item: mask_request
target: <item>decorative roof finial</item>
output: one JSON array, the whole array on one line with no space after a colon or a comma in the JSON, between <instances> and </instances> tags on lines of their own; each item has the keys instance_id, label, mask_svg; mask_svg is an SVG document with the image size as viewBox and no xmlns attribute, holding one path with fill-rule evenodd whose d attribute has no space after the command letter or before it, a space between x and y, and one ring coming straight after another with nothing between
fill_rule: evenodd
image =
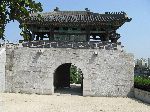
<instances>
[{"instance_id":1,"label":"decorative roof finial","mask_svg":"<svg viewBox=\"0 0 150 112\"><path fill-rule=\"evenodd\" d=\"M58 7L57 7L53 10L56 11L60 11Z\"/></svg>"},{"instance_id":2,"label":"decorative roof finial","mask_svg":"<svg viewBox=\"0 0 150 112\"><path fill-rule=\"evenodd\" d=\"M89 12L91 11L87 8L84 9L88 12Z\"/></svg>"}]
</instances>

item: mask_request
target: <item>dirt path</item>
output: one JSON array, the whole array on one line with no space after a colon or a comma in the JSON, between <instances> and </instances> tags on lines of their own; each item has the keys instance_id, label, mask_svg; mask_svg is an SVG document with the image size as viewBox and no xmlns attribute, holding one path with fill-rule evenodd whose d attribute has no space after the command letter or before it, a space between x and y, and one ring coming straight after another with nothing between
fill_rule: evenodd
<instances>
[{"instance_id":1,"label":"dirt path","mask_svg":"<svg viewBox=\"0 0 150 112\"><path fill-rule=\"evenodd\" d=\"M66 95L64 94L59 96L55 95L37 95L17 94L3 93L1 94L0 95L0 112L150 112L150 105L146 104L143 104L142 102L127 98L115 98L97 97L85 97L74 95Z\"/></svg>"}]
</instances>

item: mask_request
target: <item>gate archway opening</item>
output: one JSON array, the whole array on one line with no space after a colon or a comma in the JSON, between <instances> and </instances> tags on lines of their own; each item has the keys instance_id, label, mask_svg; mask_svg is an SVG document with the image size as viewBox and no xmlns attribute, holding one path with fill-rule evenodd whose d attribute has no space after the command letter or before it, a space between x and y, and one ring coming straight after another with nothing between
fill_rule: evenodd
<instances>
[{"instance_id":1,"label":"gate archway opening","mask_svg":"<svg viewBox=\"0 0 150 112\"><path fill-rule=\"evenodd\" d=\"M83 91L83 74L81 70L81 69L74 65L70 63L66 63L61 65L57 68L56 69L54 73L54 93L66 94L77 95L82 95Z\"/></svg>"}]
</instances>

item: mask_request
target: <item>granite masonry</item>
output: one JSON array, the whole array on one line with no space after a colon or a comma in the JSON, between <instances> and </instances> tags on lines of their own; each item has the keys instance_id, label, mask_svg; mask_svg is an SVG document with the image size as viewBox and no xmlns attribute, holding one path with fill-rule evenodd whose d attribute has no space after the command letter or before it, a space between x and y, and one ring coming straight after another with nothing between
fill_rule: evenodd
<instances>
[{"instance_id":1,"label":"granite masonry","mask_svg":"<svg viewBox=\"0 0 150 112\"><path fill-rule=\"evenodd\" d=\"M4 92L5 90L5 71L6 57L6 52L5 47L1 47L0 50L0 92Z\"/></svg>"},{"instance_id":2,"label":"granite masonry","mask_svg":"<svg viewBox=\"0 0 150 112\"><path fill-rule=\"evenodd\" d=\"M83 76L83 96L110 96L108 97L116 96L125 97L127 96L132 97L134 93L133 94L134 74L134 58L132 54L129 54L124 51L120 50L93 49L83 49L61 48L40 48L18 47L10 46L6 45L6 55L2 47L0 50L4 53L0 53L0 67L1 65L0 72L0 92L26 93L47 94L54 94L54 87L53 83L54 79L54 73L57 68L61 65L67 63L71 63L75 65L82 70ZM6 62L4 61L6 56Z\"/></svg>"}]
</instances>

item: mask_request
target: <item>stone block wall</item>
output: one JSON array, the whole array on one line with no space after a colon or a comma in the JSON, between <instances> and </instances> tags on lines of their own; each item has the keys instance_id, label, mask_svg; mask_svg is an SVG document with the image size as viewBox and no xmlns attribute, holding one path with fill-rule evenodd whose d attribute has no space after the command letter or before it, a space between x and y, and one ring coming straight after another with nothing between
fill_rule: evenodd
<instances>
[{"instance_id":1,"label":"stone block wall","mask_svg":"<svg viewBox=\"0 0 150 112\"><path fill-rule=\"evenodd\" d=\"M39 49L18 48L8 48L6 52L7 57L6 62L6 92L24 93L28 93L47 94L52 94L53 92L53 78L50 72L49 73L50 69L48 69L50 65L48 64L45 55L44 58L42 54L39 50Z\"/></svg>"},{"instance_id":2,"label":"stone block wall","mask_svg":"<svg viewBox=\"0 0 150 112\"><path fill-rule=\"evenodd\" d=\"M93 49L88 49L54 48L32 48L25 47L21 48L7 48L6 53L6 92L15 92L26 93L49 94L54 94L53 78L55 70L61 65L65 63L71 63L81 69L84 77L83 82L83 96L122 96L124 97L133 95L134 63L133 55L123 52L116 50Z\"/></svg>"},{"instance_id":3,"label":"stone block wall","mask_svg":"<svg viewBox=\"0 0 150 112\"><path fill-rule=\"evenodd\" d=\"M0 50L0 92L4 92L5 90L5 70L6 56L6 51L5 47L1 47Z\"/></svg>"},{"instance_id":4,"label":"stone block wall","mask_svg":"<svg viewBox=\"0 0 150 112\"><path fill-rule=\"evenodd\" d=\"M85 92L86 90L88 91L84 93L91 96L109 96L107 97L114 96L121 96L125 97L128 96L132 97L135 95L133 95L134 73L134 67L133 56L130 54L124 53L126 52L115 51L109 50L111 51L106 50L102 50L100 51L99 51L97 56L91 55L91 58L89 58L89 62L87 68L87 73L89 73L87 77L84 78L88 80L85 80L84 83L84 88ZM92 88L90 90L90 92L88 88ZM89 68L91 69L88 69Z\"/></svg>"}]
</instances>

